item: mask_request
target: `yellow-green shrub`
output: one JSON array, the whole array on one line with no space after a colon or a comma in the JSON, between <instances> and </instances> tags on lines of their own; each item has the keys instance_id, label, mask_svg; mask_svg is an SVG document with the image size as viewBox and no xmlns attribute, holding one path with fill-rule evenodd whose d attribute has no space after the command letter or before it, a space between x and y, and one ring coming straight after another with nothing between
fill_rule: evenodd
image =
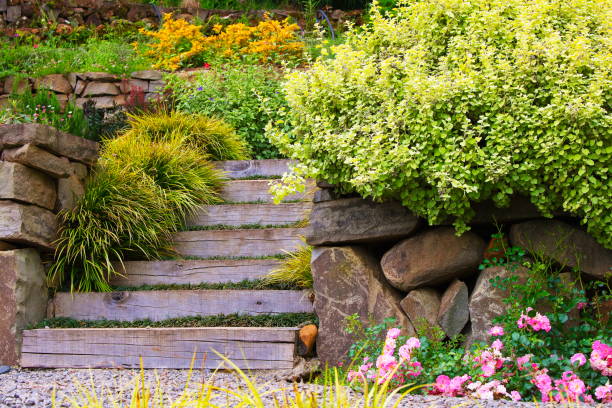
<instances>
[{"instance_id":1,"label":"yellow-green shrub","mask_svg":"<svg viewBox=\"0 0 612 408\"><path fill-rule=\"evenodd\" d=\"M474 215L471 203L491 199L499 206L507 205L512 194L527 195L545 216L559 209L578 215L603 245L612 248L612 205L609 172L612 156L611 76L612 58L610 43L612 3L605 0L424 0L405 2L391 18L374 13L370 27L350 33L346 44L334 48L335 59L319 59L309 71L290 74L285 90L290 108L286 119L294 130L284 133L285 123L269 134L282 151L298 159L310 169L311 175L373 199L395 198L434 225L451 218L460 232Z\"/></svg>"}]
</instances>

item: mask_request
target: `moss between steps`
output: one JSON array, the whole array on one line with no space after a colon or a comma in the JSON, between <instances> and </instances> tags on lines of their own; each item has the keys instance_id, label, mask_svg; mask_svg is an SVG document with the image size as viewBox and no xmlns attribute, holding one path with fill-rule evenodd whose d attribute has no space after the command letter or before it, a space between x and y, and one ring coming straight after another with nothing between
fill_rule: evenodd
<instances>
[{"instance_id":1,"label":"moss between steps","mask_svg":"<svg viewBox=\"0 0 612 408\"><path fill-rule=\"evenodd\" d=\"M219 230L230 230L253 229L270 229L293 228L305 228L308 224L308 220L301 220L293 223L283 224L270 224L266 225L256 224L228 225L223 224L219 224L204 226L188 226L181 229L180 231L196 231Z\"/></svg>"},{"instance_id":2,"label":"moss between steps","mask_svg":"<svg viewBox=\"0 0 612 408\"><path fill-rule=\"evenodd\" d=\"M180 327L295 327L308 322L318 324L318 319L315 314L309 313L285 313L273 315L257 315L253 316L236 314L226 315L184 317L159 321L141 320L129 322L105 320L89 321L78 320L67 318L56 318L46 319L27 328L30 329L53 328L147 328Z\"/></svg>"},{"instance_id":3,"label":"moss between steps","mask_svg":"<svg viewBox=\"0 0 612 408\"><path fill-rule=\"evenodd\" d=\"M197 284L172 284L146 285L135 287L113 287L112 291L140 291L163 290L300 290L302 289L292 284L271 283L264 279L258 279L256 280L245 280L238 282L203 283Z\"/></svg>"}]
</instances>

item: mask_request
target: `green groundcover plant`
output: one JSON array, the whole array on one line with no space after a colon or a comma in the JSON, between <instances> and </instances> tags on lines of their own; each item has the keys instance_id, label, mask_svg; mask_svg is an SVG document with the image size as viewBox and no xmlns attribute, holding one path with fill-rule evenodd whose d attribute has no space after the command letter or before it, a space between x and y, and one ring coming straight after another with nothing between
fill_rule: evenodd
<instances>
[{"instance_id":1,"label":"green groundcover plant","mask_svg":"<svg viewBox=\"0 0 612 408\"><path fill-rule=\"evenodd\" d=\"M289 74L285 89L290 110L268 134L282 152L301 161L308 175L375 199L395 199L433 224L453 219L458 232L464 231L474 214L471 203L491 199L500 207L508 205L511 195L526 195L545 216L559 209L580 217L592 235L608 248L612 247L612 206L609 173L612 151L610 14L612 3L602 0L511 0L507 1L417 0L401 3L392 16L382 16L374 10L370 26L350 32L345 44L334 48L335 58L317 61L308 71Z\"/></svg>"},{"instance_id":2,"label":"green groundcover plant","mask_svg":"<svg viewBox=\"0 0 612 408\"><path fill-rule=\"evenodd\" d=\"M256 159L267 159L280 157L278 150L268 139L265 134L265 128L268 122L278 120L280 111L287 105L280 88L280 83L277 73L271 68L245 64L243 65L225 65L217 67L213 66L210 70L199 75L192 81L187 81L175 78L169 82L169 87L173 90L173 94L176 99L176 107L180 111L192 114L196 113L221 118L235 128L237 133L248 143L252 157Z\"/></svg>"}]
</instances>

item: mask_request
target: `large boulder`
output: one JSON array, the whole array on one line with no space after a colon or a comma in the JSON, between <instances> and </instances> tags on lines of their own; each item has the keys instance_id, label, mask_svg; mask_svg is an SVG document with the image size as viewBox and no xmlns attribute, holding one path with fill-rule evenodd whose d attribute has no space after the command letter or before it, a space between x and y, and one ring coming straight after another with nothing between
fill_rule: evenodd
<instances>
[{"instance_id":1,"label":"large boulder","mask_svg":"<svg viewBox=\"0 0 612 408\"><path fill-rule=\"evenodd\" d=\"M388 240L394 240L411 235L418 227L420 223L418 218L397 202L377 203L359 198L349 198L337 200L319 202L314 204L306 234L307 242L311 245L331 245L353 243L376 242Z\"/></svg>"},{"instance_id":2,"label":"large boulder","mask_svg":"<svg viewBox=\"0 0 612 408\"><path fill-rule=\"evenodd\" d=\"M454 280L445 291L440 302L440 307L437 320L439 325L447 336L452 338L461 332L469 320L468 289L464 282L458 280Z\"/></svg>"},{"instance_id":3,"label":"large boulder","mask_svg":"<svg viewBox=\"0 0 612 408\"><path fill-rule=\"evenodd\" d=\"M9 201L0 200L0 240L17 243L49 249L53 248L52 242L56 239L57 225L57 221L56 217L52 212L34 205L30 205Z\"/></svg>"},{"instance_id":4,"label":"large boulder","mask_svg":"<svg viewBox=\"0 0 612 408\"><path fill-rule=\"evenodd\" d=\"M410 320L413 326L418 329L424 325L430 327L438 327L437 317L440 308L441 296L439 292L432 288L419 288L411 291L400 303L400 305Z\"/></svg>"},{"instance_id":5,"label":"large boulder","mask_svg":"<svg viewBox=\"0 0 612 408\"><path fill-rule=\"evenodd\" d=\"M494 283L499 282L515 277L519 283L524 283L527 278L528 272L526 268L512 263L510 266L497 266L484 269L480 274L477 280L469 301L469 308L472 332L471 337L471 342L487 342L489 338L487 332L493 325L493 319L503 314L507 311L509 306L502 301L509 295L508 291L495 286Z\"/></svg>"},{"instance_id":6,"label":"large boulder","mask_svg":"<svg viewBox=\"0 0 612 408\"><path fill-rule=\"evenodd\" d=\"M62 178L67 177L70 173L71 168L69 164L69 160L63 157L59 157L31 144L27 144L17 148L4 150L2 153L2 159L7 161L16 162L41 171L55 178Z\"/></svg>"},{"instance_id":7,"label":"large boulder","mask_svg":"<svg viewBox=\"0 0 612 408\"><path fill-rule=\"evenodd\" d=\"M0 299L3 299L0 303L0 364L13 365L18 364L22 330L28 326L41 320L45 317L48 297L44 269L37 251L33 249L20 249L8 251L0 251Z\"/></svg>"},{"instance_id":8,"label":"large boulder","mask_svg":"<svg viewBox=\"0 0 612 408\"><path fill-rule=\"evenodd\" d=\"M521 247L532 253L539 254L552 259L563 265L576 268L588 275L598 279L604 279L612 273L612 250L606 249L580 228L574 226L558 220L548 220L540 219L513 225L510 230L510 241L512 245Z\"/></svg>"},{"instance_id":9,"label":"large boulder","mask_svg":"<svg viewBox=\"0 0 612 408\"><path fill-rule=\"evenodd\" d=\"M383 256L381 264L384 274L394 287L407 292L420 287L436 285L448 282L456 278L462 278L476 273L483 258L483 253L486 245L484 241L474 233L467 232L460 236L456 235L454 229L449 226L429 230L410 238L404 240L394 246Z\"/></svg>"},{"instance_id":10,"label":"large boulder","mask_svg":"<svg viewBox=\"0 0 612 408\"><path fill-rule=\"evenodd\" d=\"M0 161L0 199L7 200L14 200L37 205L52 210L54 209L56 198L55 182L52 178L40 172L18 163Z\"/></svg>"},{"instance_id":11,"label":"large boulder","mask_svg":"<svg viewBox=\"0 0 612 408\"><path fill-rule=\"evenodd\" d=\"M396 319L406 335L414 335L414 330L399 304L402 298L401 294L387 284L376 258L363 248L354 246L344 247L320 247L313 250L311 263L314 282L315 302L314 306L320 322L317 343L318 356L326 363L333 365L346 360L346 354L354 340L345 331L345 318L356 313L365 326L372 321L380 323L386 318L392 317Z\"/></svg>"},{"instance_id":12,"label":"large boulder","mask_svg":"<svg viewBox=\"0 0 612 408\"><path fill-rule=\"evenodd\" d=\"M59 93L64 94L68 94L72 93L72 88L67 78L60 74L52 74L37 79L35 82L35 86L37 90L43 89L47 89Z\"/></svg>"}]
</instances>

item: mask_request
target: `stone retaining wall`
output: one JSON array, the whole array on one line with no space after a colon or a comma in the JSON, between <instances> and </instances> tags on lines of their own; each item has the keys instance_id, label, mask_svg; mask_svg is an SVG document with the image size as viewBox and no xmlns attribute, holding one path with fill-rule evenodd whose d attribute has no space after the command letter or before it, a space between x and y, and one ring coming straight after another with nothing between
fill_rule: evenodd
<instances>
[{"instance_id":1,"label":"stone retaining wall","mask_svg":"<svg viewBox=\"0 0 612 408\"><path fill-rule=\"evenodd\" d=\"M319 183L320 190L316 192L306 239L314 247L311 263L314 279L315 309L320 321L317 349L320 358L327 363L336 364L344 359L352 340L343 330L345 317L357 313L365 325L372 319L380 323L386 317L396 317L405 334L414 335L416 325L440 328L448 337L463 333L468 343L488 340L486 332L492 325L492 319L504 312L506 307L502 300L507 294L491 285L490 279L517 276L520 281L526 279L527 271L521 267L492 267L479 271L483 259L504 256L494 249L502 246L490 237L500 225L510 238L504 245L520 246L529 252L543 255L566 267L561 277L569 286L573 282L572 269L579 269L586 279L608 279L612 270L612 252L599 244L582 229L575 220L561 215L554 219L544 219L527 199L515 198L509 208L499 209L488 203L476 205L477 214L469 231L458 237L451 225L431 227L396 202L380 204L358 198L339 198L329 184Z\"/></svg>"},{"instance_id":2,"label":"stone retaining wall","mask_svg":"<svg viewBox=\"0 0 612 408\"><path fill-rule=\"evenodd\" d=\"M107 109L128 104L140 104L153 98L160 93L164 86L164 82L160 71L149 70L133 72L128 78L122 78L116 75L102 72L74 73L65 75L59 74L53 74L38 78L23 78L10 76L0 80L0 107L7 101L11 93L22 93L30 90L35 93L38 89L47 89L53 91L60 102L65 105L68 100L75 102L79 107L83 107L84 103L91 99L95 102L95 107L99 109Z\"/></svg>"},{"instance_id":3,"label":"stone retaining wall","mask_svg":"<svg viewBox=\"0 0 612 408\"><path fill-rule=\"evenodd\" d=\"M0 364L16 364L21 337L21 330L30 324L41 320L46 315L47 293L44 270L41 257L50 256L57 231L56 215L59 211L73 207L77 197L84 192L84 183L91 167L97 159L98 143L65 133L44 125L36 124L0 125Z\"/></svg>"}]
</instances>

